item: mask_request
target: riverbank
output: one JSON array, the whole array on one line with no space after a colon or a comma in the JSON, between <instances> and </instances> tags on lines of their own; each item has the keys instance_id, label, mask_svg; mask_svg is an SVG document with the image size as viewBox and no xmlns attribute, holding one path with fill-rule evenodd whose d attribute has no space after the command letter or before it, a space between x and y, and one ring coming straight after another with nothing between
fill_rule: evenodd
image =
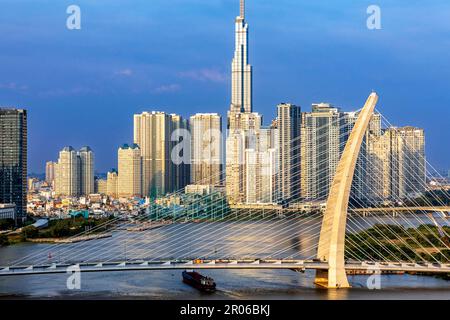
<instances>
[{"instance_id":1,"label":"riverbank","mask_svg":"<svg viewBox=\"0 0 450 320\"><path fill-rule=\"evenodd\" d=\"M35 226L31 225L21 228L21 229L0 234L0 246L8 246L26 242L43 243L71 243L99 239L112 236L107 232L118 222L112 222L110 218L95 219L93 218L86 219L82 218L67 218L69 219L57 220L50 220L45 228L36 228ZM87 235L80 235L84 233Z\"/></svg>"},{"instance_id":2,"label":"riverbank","mask_svg":"<svg viewBox=\"0 0 450 320\"><path fill-rule=\"evenodd\" d=\"M96 240L105 238L109 238L112 237L112 234L92 234L94 235L89 235L76 237L72 238L43 238L31 239L27 239L27 242L38 243L74 243L84 241Z\"/></svg>"}]
</instances>

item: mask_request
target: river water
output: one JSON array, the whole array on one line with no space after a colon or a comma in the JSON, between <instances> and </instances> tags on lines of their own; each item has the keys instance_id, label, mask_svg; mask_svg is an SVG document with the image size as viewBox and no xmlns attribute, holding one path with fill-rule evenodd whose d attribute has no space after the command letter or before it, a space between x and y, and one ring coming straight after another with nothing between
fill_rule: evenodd
<instances>
[{"instance_id":1,"label":"river water","mask_svg":"<svg viewBox=\"0 0 450 320\"><path fill-rule=\"evenodd\" d=\"M68 274L50 275L38 275L14 277L0 277L0 297L51 299L59 298L68 299L450 299L450 281L428 276L400 275L382 275L380 279L381 290L368 290L367 285L368 276L348 276L353 289L325 290L313 286L314 272L297 273L289 270L206 270L201 273L213 277L217 284L217 292L212 294L204 294L182 283L180 271L156 271L88 273L81 275L81 290L68 290L66 284ZM320 228L320 218L250 222L231 222L174 224L143 232L130 232L123 229L113 232L113 237L80 243L68 244L37 244L27 243L0 248L0 266L15 264L27 265L40 263L86 261L117 261L133 259L222 258L244 257L305 259L314 257ZM380 218L352 218L349 228L353 231L378 223ZM406 226L416 226L424 222L411 217L398 219L384 218L386 223L400 223Z\"/></svg>"}]
</instances>

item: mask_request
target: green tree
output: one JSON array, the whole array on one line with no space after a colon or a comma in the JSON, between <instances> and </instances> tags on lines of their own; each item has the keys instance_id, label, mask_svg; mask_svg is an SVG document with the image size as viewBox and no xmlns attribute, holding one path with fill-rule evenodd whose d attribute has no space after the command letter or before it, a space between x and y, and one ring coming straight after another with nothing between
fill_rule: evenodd
<instances>
[{"instance_id":1,"label":"green tree","mask_svg":"<svg viewBox=\"0 0 450 320\"><path fill-rule=\"evenodd\" d=\"M39 236L39 232L37 228L33 226L27 226L22 229L22 238L24 239L31 238L29 239L36 238Z\"/></svg>"},{"instance_id":2,"label":"green tree","mask_svg":"<svg viewBox=\"0 0 450 320\"><path fill-rule=\"evenodd\" d=\"M15 223L13 219L0 219L0 230L11 230L15 225Z\"/></svg>"},{"instance_id":3,"label":"green tree","mask_svg":"<svg viewBox=\"0 0 450 320\"><path fill-rule=\"evenodd\" d=\"M9 245L9 241L7 236L3 234L0 234L0 246L2 246Z\"/></svg>"}]
</instances>

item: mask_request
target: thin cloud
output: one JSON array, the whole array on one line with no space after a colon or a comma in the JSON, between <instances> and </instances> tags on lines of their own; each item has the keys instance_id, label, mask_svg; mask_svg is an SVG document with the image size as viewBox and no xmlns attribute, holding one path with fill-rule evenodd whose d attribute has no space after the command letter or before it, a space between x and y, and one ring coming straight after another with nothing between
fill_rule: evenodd
<instances>
[{"instance_id":1,"label":"thin cloud","mask_svg":"<svg viewBox=\"0 0 450 320\"><path fill-rule=\"evenodd\" d=\"M79 86L75 86L77 87L67 88L58 88L39 92L39 96L44 97L52 97L71 96L76 96L93 94L97 94L100 92L98 89L94 89L89 87Z\"/></svg>"},{"instance_id":2,"label":"thin cloud","mask_svg":"<svg viewBox=\"0 0 450 320\"><path fill-rule=\"evenodd\" d=\"M29 89L27 85L21 85L14 82L10 82L8 83L0 83L0 89L8 90L12 90L16 91L21 90L21 91Z\"/></svg>"},{"instance_id":3,"label":"thin cloud","mask_svg":"<svg viewBox=\"0 0 450 320\"><path fill-rule=\"evenodd\" d=\"M158 87L154 89L153 90L154 93L159 93L157 94L166 93L171 93L179 91L181 88L181 86L177 84L171 84L167 85L163 85Z\"/></svg>"},{"instance_id":4,"label":"thin cloud","mask_svg":"<svg viewBox=\"0 0 450 320\"><path fill-rule=\"evenodd\" d=\"M133 75L133 71L131 69L127 68L120 70L115 72L114 74L116 75L129 77L129 76Z\"/></svg>"},{"instance_id":5,"label":"thin cloud","mask_svg":"<svg viewBox=\"0 0 450 320\"><path fill-rule=\"evenodd\" d=\"M180 78L185 78L194 80L199 81L204 81L218 83L223 83L227 81L228 77L226 73L221 72L216 69L201 69L197 70L194 70L177 73Z\"/></svg>"}]
</instances>

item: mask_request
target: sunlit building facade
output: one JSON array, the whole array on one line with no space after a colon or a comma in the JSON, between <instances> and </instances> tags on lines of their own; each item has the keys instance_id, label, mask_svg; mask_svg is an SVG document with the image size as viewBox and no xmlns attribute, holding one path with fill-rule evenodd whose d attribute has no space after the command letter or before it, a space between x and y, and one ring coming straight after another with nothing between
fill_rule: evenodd
<instances>
[{"instance_id":1,"label":"sunlit building facade","mask_svg":"<svg viewBox=\"0 0 450 320\"><path fill-rule=\"evenodd\" d=\"M327 198L329 191L340 157L340 141L341 120L342 114L339 109L327 103L321 103L312 105L312 112L306 112L302 114L301 137L301 194L303 199L310 200L324 200Z\"/></svg>"},{"instance_id":2,"label":"sunlit building facade","mask_svg":"<svg viewBox=\"0 0 450 320\"><path fill-rule=\"evenodd\" d=\"M141 151L138 145L135 144L131 145L125 144L118 149L118 183L117 190L119 197L142 197L142 172Z\"/></svg>"},{"instance_id":3,"label":"sunlit building facade","mask_svg":"<svg viewBox=\"0 0 450 320\"><path fill-rule=\"evenodd\" d=\"M115 198L118 196L118 174L116 170L114 169L113 169L107 173L107 189L106 193L107 195L112 197Z\"/></svg>"},{"instance_id":4,"label":"sunlit building facade","mask_svg":"<svg viewBox=\"0 0 450 320\"><path fill-rule=\"evenodd\" d=\"M222 184L221 166L222 158L222 140L221 133L222 123L221 116L216 113L199 113L190 117L191 147L191 183L197 185L209 185L216 186Z\"/></svg>"},{"instance_id":5,"label":"sunlit building facade","mask_svg":"<svg viewBox=\"0 0 450 320\"><path fill-rule=\"evenodd\" d=\"M80 163L78 155L76 151L73 147L69 146L63 148L59 153L58 161L56 165L55 172L55 194L58 196L76 196L80 195Z\"/></svg>"},{"instance_id":6,"label":"sunlit building facade","mask_svg":"<svg viewBox=\"0 0 450 320\"><path fill-rule=\"evenodd\" d=\"M45 179L48 184L52 186L54 184L55 174L55 167L56 163L52 161L48 161L47 163L46 161Z\"/></svg>"}]
</instances>

